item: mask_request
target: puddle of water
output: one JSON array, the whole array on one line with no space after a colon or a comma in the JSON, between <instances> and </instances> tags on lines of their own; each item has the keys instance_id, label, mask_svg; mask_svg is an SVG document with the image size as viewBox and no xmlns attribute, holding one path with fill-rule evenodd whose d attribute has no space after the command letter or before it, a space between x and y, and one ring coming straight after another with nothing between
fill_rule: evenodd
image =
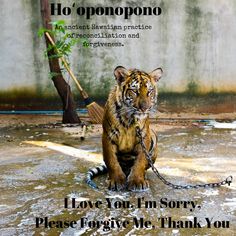
<instances>
[{"instance_id":1,"label":"puddle of water","mask_svg":"<svg viewBox=\"0 0 236 236\"><path fill-rule=\"evenodd\" d=\"M204 128L214 127L212 128L219 129L236 129L236 121L230 122L218 122L214 120L209 120L211 121L207 122L207 126Z\"/></svg>"}]
</instances>

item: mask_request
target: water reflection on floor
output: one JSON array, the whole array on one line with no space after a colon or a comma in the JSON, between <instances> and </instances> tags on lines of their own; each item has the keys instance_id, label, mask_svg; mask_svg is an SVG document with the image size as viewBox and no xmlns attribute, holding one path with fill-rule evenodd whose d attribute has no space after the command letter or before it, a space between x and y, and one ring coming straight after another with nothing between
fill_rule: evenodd
<instances>
[{"instance_id":1,"label":"water reflection on floor","mask_svg":"<svg viewBox=\"0 0 236 236\"><path fill-rule=\"evenodd\" d=\"M0 235L59 235L63 236L72 235L184 235L234 235L236 230L236 131L223 129L219 130L213 129L185 128L168 130L159 133L159 152L156 167L169 181L178 184L191 184L221 181L229 175L233 175L234 179L232 185L219 188L209 189L176 190L164 185L150 170L147 175L150 182L150 189L145 192L112 192L107 190L106 175L95 178L100 190L94 190L88 187L84 182L86 170L95 164L86 160L82 160L77 156L72 156L44 148L25 144L21 141L30 140L48 141L92 151L101 154L101 133L89 137L82 143L76 136L76 126L69 131L62 128L52 129L33 127L27 129L25 128L5 129L1 130L0 159L0 229ZM46 217L50 220L58 221L60 220L77 221L76 228L56 229L35 228L35 217ZM82 207L75 209L64 209L64 198L76 198L78 206L82 201ZM192 222L195 228L174 228L174 221ZM109 226L102 225L97 229L93 224L100 225L105 219L114 229L109 230ZM184 208L183 201L191 201L196 205L195 209L189 204ZM80 228L81 220L87 224L91 226ZM130 222L124 228L118 225L126 221ZM96 201L102 201L98 209L94 205ZM138 201L143 202L139 208ZM89 204L85 209L83 204ZM181 205L177 208L177 201ZM146 223L142 225L142 218ZM146 222L151 221L151 226ZM108 203L112 203L110 209ZM146 201L149 205L145 206Z\"/></svg>"}]
</instances>

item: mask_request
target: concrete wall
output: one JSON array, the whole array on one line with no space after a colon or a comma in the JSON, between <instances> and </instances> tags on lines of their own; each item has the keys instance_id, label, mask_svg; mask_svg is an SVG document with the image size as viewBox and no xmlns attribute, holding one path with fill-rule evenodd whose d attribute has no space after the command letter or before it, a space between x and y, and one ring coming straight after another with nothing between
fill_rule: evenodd
<instances>
[{"instance_id":1,"label":"concrete wall","mask_svg":"<svg viewBox=\"0 0 236 236\"><path fill-rule=\"evenodd\" d=\"M1 82L0 90L4 90L24 88L29 88L41 93L50 81L48 79L48 66L43 56L44 43L37 35L37 29L41 27L39 5L37 1L23 0L18 1L10 0L2 0L0 12L1 18L0 52L0 84Z\"/></svg>"},{"instance_id":2,"label":"concrete wall","mask_svg":"<svg viewBox=\"0 0 236 236\"><path fill-rule=\"evenodd\" d=\"M165 91L184 91L190 87L205 92L213 91L222 92L236 92L236 42L236 1L230 0L169 0L157 1L149 0L145 1L137 0L123 1L106 0L101 2L103 6L159 6L163 9L161 16L133 16L128 20L124 20L123 17L95 16L88 20L75 14L65 17L55 16L53 20L65 19L67 24L115 24L119 25L144 24L151 25L153 29L140 34L140 39L129 39L119 40L126 46L117 48L84 48L80 45L76 46L71 57L72 69L90 93L96 94L106 93L114 82L113 75L113 69L118 65L122 65L128 68L138 68L146 71L150 71L157 67L161 66L165 73L163 79L160 83L160 88ZM0 10L1 20L0 51L0 91L9 91L13 89L23 89L27 88L40 94L56 92L48 76L48 63L43 54L45 48L44 40L38 38L37 32L41 25L40 5L39 1L29 0L1 0L1 6ZM99 1L91 0L82 1L60 1L54 0L50 2L61 3L65 6L70 6L74 2L82 6L95 6ZM94 34L97 31L89 31Z\"/></svg>"}]
</instances>

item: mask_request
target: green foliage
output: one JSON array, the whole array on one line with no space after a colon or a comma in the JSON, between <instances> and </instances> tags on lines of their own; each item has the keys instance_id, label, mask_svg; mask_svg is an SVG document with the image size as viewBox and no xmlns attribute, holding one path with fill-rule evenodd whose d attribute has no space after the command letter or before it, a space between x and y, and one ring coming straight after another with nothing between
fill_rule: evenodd
<instances>
[{"instance_id":1,"label":"green foliage","mask_svg":"<svg viewBox=\"0 0 236 236\"><path fill-rule=\"evenodd\" d=\"M61 74L54 72L49 72L49 78L51 79Z\"/></svg>"},{"instance_id":2,"label":"green foliage","mask_svg":"<svg viewBox=\"0 0 236 236\"><path fill-rule=\"evenodd\" d=\"M57 20L59 21L49 22L52 26L52 30L46 29L47 28L42 28L38 30L38 36L41 37L47 32L52 36L55 38L55 46L51 45L48 46L45 52L45 57L48 57L48 52L54 49L56 49L53 51L57 53L49 56L51 57L48 58L58 58L65 57L67 60L72 51L73 46L74 46L82 41L82 43L86 40L84 39L79 39L71 38L70 34L65 30L65 22L62 20ZM56 76L51 74L50 77L52 78Z\"/></svg>"}]
</instances>

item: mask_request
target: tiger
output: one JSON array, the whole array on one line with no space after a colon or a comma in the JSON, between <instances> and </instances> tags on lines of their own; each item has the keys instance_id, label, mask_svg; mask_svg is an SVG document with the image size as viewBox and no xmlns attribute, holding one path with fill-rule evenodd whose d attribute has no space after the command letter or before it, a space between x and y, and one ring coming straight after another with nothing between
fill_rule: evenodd
<instances>
[{"instance_id":1,"label":"tiger","mask_svg":"<svg viewBox=\"0 0 236 236\"><path fill-rule=\"evenodd\" d=\"M122 66L117 66L114 71L114 76L116 80L116 85L109 95L104 109L104 113L102 125L103 128L102 139L103 159L105 164L89 170L87 174L87 178L86 182L93 187L97 186L91 179L99 174L108 172L108 186L109 190L118 191L125 189L132 191L143 191L149 189L149 183L146 177L146 171L150 166L140 143L140 139L136 136L136 127L138 126L141 130L145 146L149 153L154 164L157 156L157 139L156 134L152 133L150 127L149 113L156 107L158 91L157 90L157 83L162 76L163 72L162 68L158 68L149 73L136 69L127 69Z\"/></svg>"}]
</instances>

